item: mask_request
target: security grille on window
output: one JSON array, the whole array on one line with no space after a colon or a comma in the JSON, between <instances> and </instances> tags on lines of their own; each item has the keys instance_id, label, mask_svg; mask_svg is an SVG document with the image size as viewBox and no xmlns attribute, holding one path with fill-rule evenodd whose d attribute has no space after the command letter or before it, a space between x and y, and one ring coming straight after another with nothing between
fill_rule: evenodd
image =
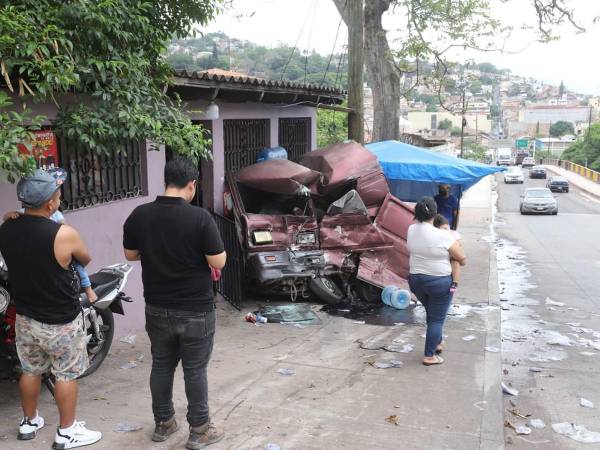
<instances>
[{"instance_id":1,"label":"security grille on window","mask_svg":"<svg viewBox=\"0 0 600 450\"><path fill-rule=\"evenodd\" d=\"M235 172L244 167L254 164L260 151L270 146L270 134L269 136L270 123L269 119L227 119L223 121L224 144L225 164L225 170Z\"/></svg>"},{"instance_id":2,"label":"security grille on window","mask_svg":"<svg viewBox=\"0 0 600 450\"><path fill-rule=\"evenodd\" d=\"M310 151L311 143L311 119L308 117L304 118L279 118L279 145L288 151L288 159L297 162L301 159L304 154Z\"/></svg>"},{"instance_id":3,"label":"security grille on window","mask_svg":"<svg viewBox=\"0 0 600 450\"><path fill-rule=\"evenodd\" d=\"M99 155L80 145L62 138L59 142L61 166L68 172L68 178L62 188L62 211L70 211L129 198L142 196L141 153L139 143L129 141L125 143L126 152L114 152L108 155Z\"/></svg>"}]
</instances>

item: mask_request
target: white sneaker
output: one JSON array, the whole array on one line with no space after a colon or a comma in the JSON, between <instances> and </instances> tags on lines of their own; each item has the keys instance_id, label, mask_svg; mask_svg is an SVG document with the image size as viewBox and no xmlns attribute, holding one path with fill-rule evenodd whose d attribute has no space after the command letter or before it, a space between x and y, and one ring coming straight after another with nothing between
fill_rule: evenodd
<instances>
[{"instance_id":1,"label":"white sneaker","mask_svg":"<svg viewBox=\"0 0 600 450\"><path fill-rule=\"evenodd\" d=\"M75 422L69 429L63 429L57 428L54 442L52 446L53 449L58 450L68 449L80 447L93 444L99 441L102 436L101 432L89 430L85 427L85 422Z\"/></svg>"},{"instance_id":2,"label":"white sneaker","mask_svg":"<svg viewBox=\"0 0 600 450\"><path fill-rule=\"evenodd\" d=\"M32 419L25 417L21 421L17 438L19 440L30 440L35 438L37 431L44 427L44 420L41 416L37 415Z\"/></svg>"}]
</instances>

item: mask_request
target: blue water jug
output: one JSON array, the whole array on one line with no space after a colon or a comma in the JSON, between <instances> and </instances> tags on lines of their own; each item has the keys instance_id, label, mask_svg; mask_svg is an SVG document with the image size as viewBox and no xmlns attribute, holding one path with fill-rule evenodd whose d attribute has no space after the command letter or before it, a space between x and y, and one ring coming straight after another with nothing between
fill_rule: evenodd
<instances>
[{"instance_id":1,"label":"blue water jug","mask_svg":"<svg viewBox=\"0 0 600 450\"><path fill-rule=\"evenodd\" d=\"M274 147L270 148L266 148L260 151L257 158L256 163L268 160L277 159L288 159L288 153L286 149L282 147Z\"/></svg>"},{"instance_id":2,"label":"blue water jug","mask_svg":"<svg viewBox=\"0 0 600 450\"><path fill-rule=\"evenodd\" d=\"M393 307L397 309L405 309L409 306L411 297L409 290L399 288L395 286L387 286L382 292L381 296L383 303L389 306Z\"/></svg>"}]
</instances>

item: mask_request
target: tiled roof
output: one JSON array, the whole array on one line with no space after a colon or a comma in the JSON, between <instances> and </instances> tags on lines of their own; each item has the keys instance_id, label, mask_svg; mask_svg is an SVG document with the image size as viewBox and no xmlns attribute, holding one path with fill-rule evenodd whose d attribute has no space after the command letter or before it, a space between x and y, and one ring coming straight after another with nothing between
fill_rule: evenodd
<instances>
[{"instance_id":1,"label":"tiled roof","mask_svg":"<svg viewBox=\"0 0 600 450\"><path fill-rule=\"evenodd\" d=\"M185 70L175 70L175 76L181 78L185 78L193 80L201 80L230 83L260 87L271 88L277 88L301 90L315 94L329 95L334 96L345 96L347 91L323 85L298 83L284 80L278 81L263 79L236 72L213 68L202 71L197 71L189 72Z\"/></svg>"}]
</instances>

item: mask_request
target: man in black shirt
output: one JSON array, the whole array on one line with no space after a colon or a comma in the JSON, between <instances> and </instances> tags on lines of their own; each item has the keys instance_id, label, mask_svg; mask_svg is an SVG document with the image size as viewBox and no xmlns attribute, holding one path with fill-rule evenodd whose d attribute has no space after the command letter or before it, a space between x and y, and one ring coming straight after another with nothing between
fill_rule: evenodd
<instances>
[{"instance_id":1,"label":"man in black shirt","mask_svg":"<svg viewBox=\"0 0 600 450\"><path fill-rule=\"evenodd\" d=\"M152 441L163 442L178 429L172 399L174 373L180 359L183 367L188 408L187 419L190 426L190 434L186 447L190 449L202 448L218 441L223 437L223 432L210 422L208 402L207 368L212 350L215 330L215 309L210 268L223 269L226 259L223 243L215 223L208 211L188 204L195 196L198 170L189 159L177 157L167 163L164 172L166 191L153 202L136 207L125 223L123 243L126 257L130 261L141 260L146 312L146 329L150 339L153 362L150 380L153 412L156 425Z\"/></svg>"}]
</instances>

